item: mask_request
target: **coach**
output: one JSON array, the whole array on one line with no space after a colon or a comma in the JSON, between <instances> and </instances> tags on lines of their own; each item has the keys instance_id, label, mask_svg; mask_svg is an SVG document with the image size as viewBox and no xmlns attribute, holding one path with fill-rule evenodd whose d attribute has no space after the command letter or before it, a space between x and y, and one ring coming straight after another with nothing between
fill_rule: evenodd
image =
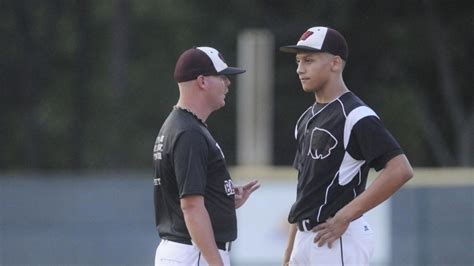
<instances>
[{"instance_id":1,"label":"coach","mask_svg":"<svg viewBox=\"0 0 474 266\"><path fill-rule=\"evenodd\" d=\"M225 105L225 97L231 82L227 76L244 73L244 69L227 66L222 56L216 49L209 47L197 47L185 51L179 58L176 64L174 76L179 88L179 99L162 126L155 143L153 154L155 173L154 191L156 224L161 240L156 252L155 265L230 265L229 253L232 241L237 238L237 226L235 209L243 205L252 192L259 188L258 181L252 181L243 186L234 186L227 168L223 152L207 127L206 120L210 114Z\"/></svg>"}]
</instances>

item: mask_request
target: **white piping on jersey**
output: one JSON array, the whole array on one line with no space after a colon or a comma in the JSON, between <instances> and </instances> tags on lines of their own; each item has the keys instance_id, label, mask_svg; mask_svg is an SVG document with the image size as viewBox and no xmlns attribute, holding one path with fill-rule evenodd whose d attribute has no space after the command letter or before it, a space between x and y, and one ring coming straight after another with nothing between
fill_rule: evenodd
<instances>
[{"instance_id":1,"label":"white piping on jersey","mask_svg":"<svg viewBox=\"0 0 474 266\"><path fill-rule=\"evenodd\" d=\"M317 222L320 222L320 216L322 209L327 203L328 199L329 189L333 184L335 180L338 175L339 172L337 172L334 177L330 184L329 185L326 189L325 197L325 201L324 204L321 205L318 211L317 220Z\"/></svg>"},{"instance_id":2,"label":"white piping on jersey","mask_svg":"<svg viewBox=\"0 0 474 266\"><path fill-rule=\"evenodd\" d=\"M361 171L360 170L361 166L365 163L365 160L357 160L352 157L346 150L344 156L344 157L340 167L339 170L339 178L338 180L340 185L345 185L349 183L356 175L356 173Z\"/></svg>"},{"instance_id":3,"label":"white piping on jersey","mask_svg":"<svg viewBox=\"0 0 474 266\"><path fill-rule=\"evenodd\" d=\"M314 106L317 104L315 103L306 110L299 118L296 123L295 130L295 139L297 139L298 129L298 125L300 121L307 112L311 109L312 113L312 115L310 119L308 121L305 127L305 132L307 129L308 125L310 121L328 106L332 103L336 101L339 101L343 107L343 112L346 117L347 117L345 113L344 107L342 103L339 99L341 97L347 93L351 92L350 91L346 91L341 95L328 103L316 113L314 113Z\"/></svg>"},{"instance_id":4,"label":"white piping on jersey","mask_svg":"<svg viewBox=\"0 0 474 266\"><path fill-rule=\"evenodd\" d=\"M298 125L300 121L309 110L312 109L313 106L310 106L299 118L296 123L295 130L294 135L295 133L295 139L297 139L298 129Z\"/></svg>"},{"instance_id":5,"label":"white piping on jersey","mask_svg":"<svg viewBox=\"0 0 474 266\"><path fill-rule=\"evenodd\" d=\"M360 185L362 180L361 179L361 173L362 175L361 170L359 167L359 171L358 175L359 173L358 177L359 175L359 180L358 185Z\"/></svg>"},{"instance_id":6,"label":"white piping on jersey","mask_svg":"<svg viewBox=\"0 0 474 266\"><path fill-rule=\"evenodd\" d=\"M359 178L358 187L361 183L361 172L359 168L359 173L358 174ZM355 188L353 189L354 197L354 199L357 195Z\"/></svg>"},{"instance_id":7,"label":"white piping on jersey","mask_svg":"<svg viewBox=\"0 0 474 266\"><path fill-rule=\"evenodd\" d=\"M344 147L346 150L349 140L350 134L355 124L360 120L368 116L374 116L378 118L377 114L371 109L369 107L365 106L360 106L351 111L347 117L345 122L344 131Z\"/></svg>"},{"instance_id":8,"label":"white piping on jersey","mask_svg":"<svg viewBox=\"0 0 474 266\"><path fill-rule=\"evenodd\" d=\"M323 208L328 202L329 188L334 184L334 180L335 180L339 173L338 171L329 185L326 189L326 195L324 195L324 205L323 203L320 207L319 205L318 215L316 219L317 222L319 222L319 216L321 215L321 211ZM356 185L360 185L360 184L362 181L361 177L362 173L360 171L360 167L359 169L359 183ZM354 192L354 198L357 197L357 192L355 191L355 187L354 189L353 187L352 192Z\"/></svg>"},{"instance_id":9,"label":"white piping on jersey","mask_svg":"<svg viewBox=\"0 0 474 266\"><path fill-rule=\"evenodd\" d=\"M355 124L362 119L369 116L373 116L378 117L374 111L368 107L364 106L360 106L351 111L347 117L345 122L344 131L344 145L345 153L341 164L339 170L339 184L344 185L348 184L355 176L358 171L360 176L360 168L365 162L365 160L356 160L347 152L347 148L352 130Z\"/></svg>"},{"instance_id":10,"label":"white piping on jersey","mask_svg":"<svg viewBox=\"0 0 474 266\"><path fill-rule=\"evenodd\" d=\"M312 118L308 119L308 120L305 127L305 133L308 127L309 122L310 123L312 119L325 109L326 109L327 105L328 106L336 100L338 99L335 99L324 106L317 112L310 117ZM313 107L312 105L311 109Z\"/></svg>"},{"instance_id":11,"label":"white piping on jersey","mask_svg":"<svg viewBox=\"0 0 474 266\"><path fill-rule=\"evenodd\" d=\"M361 167L365 162L365 160L356 160L346 151L352 129L357 122L363 118L370 116L374 116L378 117L374 111L368 107L364 106L360 106L351 111L346 118L344 129L344 146L345 152L343 160L338 171L333 179L329 185L326 189L325 198L325 202L320 207L318 211L317 220L319 222L321 212L323 207L327 204L329 191L330 187L334 184L336 177L339 177L338 180L339 185L347 185L355 176L358 172L359 180L358 185L362 184L361 183ZM353 188L354 197L357 197L356 192ZM344 105L339 101L343 107L344 111Z\"/></svg>"},{"instance_id":12,"label":"white piping on jersey","mask_svg":"<svg viewBox=\"0 0 474 266\"><path fill-rule=\"evenodd\" d=\"M341 100L338 98L337 100L341 105L343 113L345 117L346 119L347 117L347 113L346 115L345 107Z\"/></svg>"}]
</instances>

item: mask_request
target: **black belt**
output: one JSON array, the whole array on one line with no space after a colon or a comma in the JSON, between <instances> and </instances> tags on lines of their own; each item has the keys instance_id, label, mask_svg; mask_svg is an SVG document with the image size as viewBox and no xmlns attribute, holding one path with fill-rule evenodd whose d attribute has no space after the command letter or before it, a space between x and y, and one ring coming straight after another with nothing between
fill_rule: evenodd
<instances>
[{"instance_id":1,"label":"black belt","mask_svg":"<svg viewBox=\"0 0 474 266\"><path fill-rule=\"evenodd\" d=\"M303 231L310 231L316 226L324 222L319 222L309 219L303 219L305 220L298 221L297 224L298 230Z\"/></svg>"},{"instance_id":2,"label":"black belt","mask_svg":"<svg viewBox=\"0 0 474 266\"><path fill-rule=\"evenodd\" d=\"M175 237L165 237L167 238L163 238L163 239L183 244L192 245L192 243L190 239ZM225 251L230 251L231 249L231 241L227 242L216 242L218 249Z\"/></svg>"}]
</instances>

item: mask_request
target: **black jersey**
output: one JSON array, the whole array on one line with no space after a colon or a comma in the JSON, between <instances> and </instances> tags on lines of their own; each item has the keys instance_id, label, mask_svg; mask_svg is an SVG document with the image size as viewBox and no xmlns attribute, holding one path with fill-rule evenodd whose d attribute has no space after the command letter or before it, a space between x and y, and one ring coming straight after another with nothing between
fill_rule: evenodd
<instances>
[{"instance_id":1,"label":"black jersey","mask_svg":"<svg viewBox=\"0 0 474 266\"><path fill-rule=\"evenodd\" d=\"M383 168L390 159L402 153L400 146L393 137L385 128L373 110L368 107L352 92L348 92L333 101L324 105L316 104L307 109L298 120L295 129L295 136L297 143L297 151L293 165L298 171L297 198L290 211L288 221L292 223L308 219L318 222L324 222L366 189L365 188L369 169L373 166L377 171Z\"/></svg>"},{"instance_id":2,"label":"black jersey","mask_svg":"<svg viewBox=\"0 0 474 266\"><path fill-rule=\"evenodd\" d=\"M235 193L231 178L226 166L224 156L218 144L211 135L206 126L190 113L181 109L174 109L163 124L156 140L153 155L155 170L155 212L157 228L161 238L172 240L178 238L191 239L185 223L183 214L180 205L180 199L187 195L203 195L206 208L209 214L216 242L226 242L235 240L237 235L237 227L234 197Z\"/></svg>"}]
</instances>

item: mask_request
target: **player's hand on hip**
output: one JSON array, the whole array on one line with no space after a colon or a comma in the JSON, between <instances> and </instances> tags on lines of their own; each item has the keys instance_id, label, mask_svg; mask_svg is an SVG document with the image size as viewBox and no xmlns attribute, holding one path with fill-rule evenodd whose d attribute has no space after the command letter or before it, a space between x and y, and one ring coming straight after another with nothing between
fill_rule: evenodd
<instances>
[{"instance_id":1,"label":"player's hand on hip","mask_svg":"<svg viewBox=\"0 0 474 266\"><path fill-rule=\"evenodd\" d=\"M252 193L260 187L260 185L258 182L258 180L254 180L242 186L236 186L235 189L235 207L236 209L242 206L246 201Z\"/></svg>"},{"instance_id":2,"label":"player's hand on hip","mask_svg":"<svg viewBox=\"0 0 474 266\"><path fill-rule=\"evenodd\" d=\"M335 216L335 217L329 219L325 222L316 226L311 230L317 234L314 239L314 243L317 243L318 246L321 247L327 244L330 249L334 241L335 241L341 237L348 227L350 222L346 221Z\"/></svg>"}]
</instances>

